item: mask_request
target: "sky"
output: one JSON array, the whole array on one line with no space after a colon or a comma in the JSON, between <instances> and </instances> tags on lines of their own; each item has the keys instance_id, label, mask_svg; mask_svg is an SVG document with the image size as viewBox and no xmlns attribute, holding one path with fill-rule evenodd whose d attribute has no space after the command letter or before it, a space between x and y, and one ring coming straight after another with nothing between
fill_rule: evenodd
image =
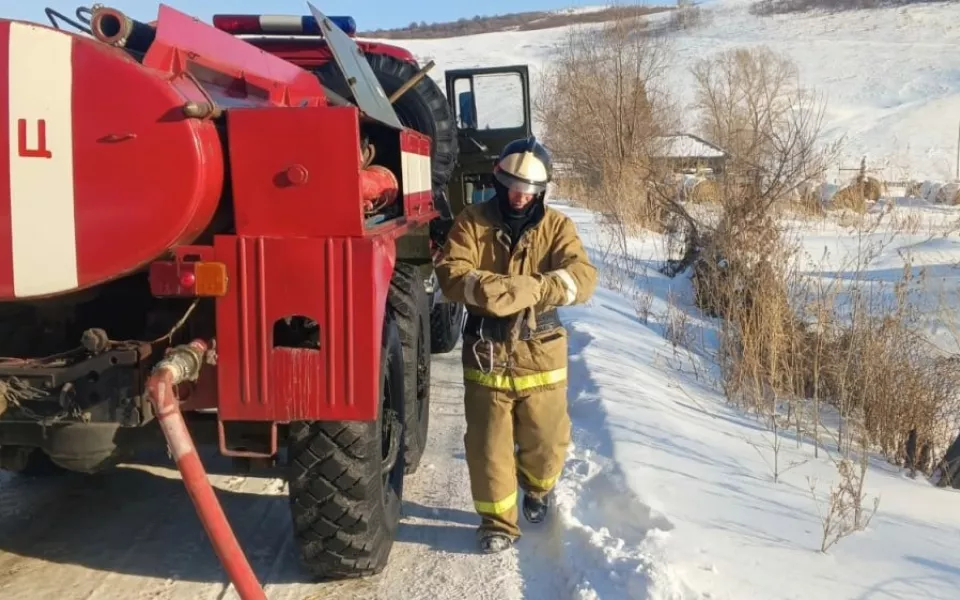
<instances>
[{"instance_id":1,"label":"sky","mask_svg":"<svg viewBox=\"0 0 960 600\"><path fill-rule=\"evenodd\" d=\"M452 21L462 17L503 14L539 10L547 10L608 4L602 0L491 0L478 3L443 0L312 0L315 6L328 16L349 15L354 17L360 30L402 27L413 21L439 22ZM165 0L164 3L184 12L208 21L212 14L225 13L310 14L305 0ZM49 24L43 8L50 7L72 18L78 5L91 6L94 1L32 0L0 0L0 17L35 21ZM147 0L98 0L103 4L123 11L133 18L148 21L156 16L158 2ZM667 2L654 0L631 0L639 4L662 4Z\"/></svg>"}]
</instances>

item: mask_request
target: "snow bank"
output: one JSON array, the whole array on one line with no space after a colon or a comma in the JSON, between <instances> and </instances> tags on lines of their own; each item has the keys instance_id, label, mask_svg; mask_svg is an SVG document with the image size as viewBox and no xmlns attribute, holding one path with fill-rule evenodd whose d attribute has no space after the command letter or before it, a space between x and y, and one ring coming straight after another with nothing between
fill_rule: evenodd
<instances>
[{"instance_id":1,"label":"snow bank","mask_svg":"<svg viewBox=\"0 0 960 600\"><path fill-rule=\"evenodd\" d=\"M811 445L786 439L779 458L782 472L779 483L772 483L772 433L728 407L714 384L717 374L709 355L693 355L665 340L668 330L681 326L695 345L711 349L716 324L693 307L689 279L661 277L653 268L663 256L663 240L653 234L631 242L643 274L638 283L649 298L650 319L645 323L638 315L638 302L601 288L588 306L562 309L571 332L571 412L579 435L578 448L595 453L594 464L613 463L602 469L586 468L581 460L570 460L560 507L567 526L587 526L592 546L603 550L610 571L584 598L700 598L748 600L873 597L942 599L955 598L960 581L959 492L934 488L923 481L911 479L885 463L873 463L866 480L867 498L881 497L880 506L867 531L842 540L826 554L820 553L821 525L806 477L816 479L819 502L838 474L823 448L815 459ZM907 236L895 244L902 249L912 247L916 264L936 263L960 253L956 240L922 244ZM567 205L558 207L578 223L595 260L602 254L603 238L593 214ZM806 243L810 251L825 245L850 253L852 243L828 229L809 232ZM870 267L875 277L894 269L897 254L892 248ZM642 590L634 594L625 582L632 582Z\"/></svg>"}]
</instances>

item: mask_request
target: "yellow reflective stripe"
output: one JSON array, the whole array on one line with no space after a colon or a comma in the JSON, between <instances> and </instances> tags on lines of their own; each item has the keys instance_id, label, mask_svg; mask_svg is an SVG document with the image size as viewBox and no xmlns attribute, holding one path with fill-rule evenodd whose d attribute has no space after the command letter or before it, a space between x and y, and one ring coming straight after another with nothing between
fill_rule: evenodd
<instances>
[{"instance_id":1,"label":"yellow reflective stripe","mask_svg":"<svg viewBox=\"0 0 960 600\"><path fill-rule=\"evenodd\" d=\"M517 467L523 474L531 484L543 490L549 490L554 486L561 474L562 470L549 478L543 479L538 478L532 475L530 471L517 464Z\"/></svg>"},{"instance_id":2,"label":"yellow reflective stripe","mask_svg":"<svg viewBox=\"0 0 960 600\"><path fill-rule=\"evenodd\" d=\"M497 515L502 514L510 510L516 506L517 493L515 489L511 494L501 500L493 502L479 501L474 502L477 512Z\"/></svg>"},{"instance_id":3,"label":"yellow reflective stripe","mask_svg":"<svg viewBox=\"0 0 960 600\"><path fill-rule=\"evenodd\" d=\"M510 377L505 375L490 374L486 374L479 370L475 369L464 369L464 376L465 380L480 384L489 387L500 389L512 389Z\"/></svg>"},{"instance_id":4,"label":"yellow reflective stripe","mask_svg":"<svg viewBox=\"0 0 960 600\"><path fill-rule=\"evenodd\" d=\"M567 367L554 370L517 377L500 374L486 374L477 369L464 369L464 376L466 380L488 387L504 390L522 391L528 389L562 382L567 379Z\"/></svg>"}]
</instances>

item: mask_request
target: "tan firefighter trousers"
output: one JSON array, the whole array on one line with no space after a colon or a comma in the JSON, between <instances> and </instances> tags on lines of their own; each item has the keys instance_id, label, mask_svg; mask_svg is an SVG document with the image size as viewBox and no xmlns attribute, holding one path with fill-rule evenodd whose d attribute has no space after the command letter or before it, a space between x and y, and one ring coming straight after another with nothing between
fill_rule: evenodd
<instances>
[{"instance_id":1,"label":"tan firefighter trousers","mask_svg":"<svg viewBox=\"0 0 960 600\"><path fill-rule=\"evenodd\" d=\"M545 349L543 342L475 343L475 338L464 338L465 419L467 426L464 442L475 508L482 518L480 532L499 531L518 539L520 532L518 524L519 487L532 496L541 497L553 488L561 474L570 440L571 423L567 411L566 351L567 334L563 329L549 333ZM529 364L531 357L545 350L550 353L554 368L546 371L510 368L510 364ZM488 362L491 348L495 357L493 363L502 365L488 373L477 365ZM562 366L557 364L562 356Z\"/></svg>"}]
</instances>

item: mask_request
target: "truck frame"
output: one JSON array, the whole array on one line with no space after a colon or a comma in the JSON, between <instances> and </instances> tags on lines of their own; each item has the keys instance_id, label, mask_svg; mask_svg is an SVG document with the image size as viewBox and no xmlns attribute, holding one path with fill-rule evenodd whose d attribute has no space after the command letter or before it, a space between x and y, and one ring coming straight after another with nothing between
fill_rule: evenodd
<instances>
[{"instance_id":1,"label":"truck frame","mask_svg":"<svg viewBox=\"0 0 960 600\"><path fill-rule=\"evenodd\" d=\"M47 8L52 27L0 18L0 82L10 93L0 124L18 152L0 145L0 346L0 442L0 469L36 475L105 471L164 440L217 554L242 599L265 597L207 479L196 446L214 444L241 468L257 465L281 469L288 483L292 528L308 571L321 578L368 576L385 569L398 526L405 477L416 472L428 440L431 354L451 352L458 343L465 308L442 297L432 268L454 217L469 203L482 201L498 151L510 140L531 135L529 76L524 65L446 71L446 97L408 50L355 38L355 24L350 17L327 17L310 4L310 16L216 15L209 25L161 3L155 21L143 23L109 7L78 8L75 20ZM493 76L514 81L518 116L505 126L477 120L478 85ZM490 97L503 98L502 86L493 85Z\"/></svg>"}]
</instances>

